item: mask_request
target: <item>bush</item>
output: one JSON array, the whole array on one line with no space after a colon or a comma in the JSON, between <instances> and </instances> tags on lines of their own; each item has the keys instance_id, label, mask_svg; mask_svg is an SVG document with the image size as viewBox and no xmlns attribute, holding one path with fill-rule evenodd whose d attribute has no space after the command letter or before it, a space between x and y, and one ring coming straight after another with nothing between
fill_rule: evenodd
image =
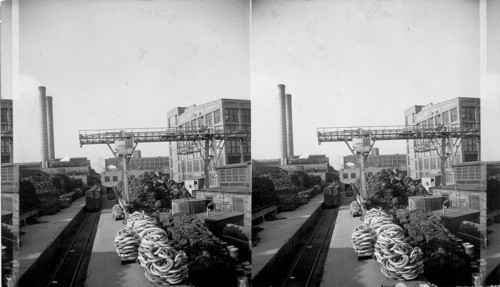
<instances>
[{"instance_id":1,"label":"bush","mask_svg":"<svg viewBox=\"0 0 500 287\"><path fill-rule=\"evenodd\" d=\"M279 199L272 180L268 178L264 178L254 177L252 180L252 210L278 201Z\"/></svg>"},{"instance_id":2,"label":"bush","mask_svg":"<svg viewBox=\"0 0 500 287\"><path fill-rule=\"evenodd\" d=\"M22 213L41 204L40 200L36 192L36 189L34 184L29 181L23 180L20 183L19 193L20 207L20 213Z\"/></svg>"}]
</instances>

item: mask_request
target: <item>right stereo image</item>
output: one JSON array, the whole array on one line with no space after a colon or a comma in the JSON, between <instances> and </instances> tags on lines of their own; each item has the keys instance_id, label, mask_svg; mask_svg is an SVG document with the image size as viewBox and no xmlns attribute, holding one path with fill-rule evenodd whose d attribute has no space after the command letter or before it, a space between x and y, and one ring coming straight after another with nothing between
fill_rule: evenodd
<instances>
[{"instance_id":1,"label":"right stereo image","mask_svg":"<svg viewBox=\"0 0 500 287\"><path fill-rule=\"evenodd\" d=\"M495 111L500 105L498 98L499 44L494 14L500 12L500 5L491 1L396 2L388 1L256 1L252 2L252 190L252 286L409 286L500 286L500 178L500 156L497 146L499 117Z\"/></svg>"}]
</instances>

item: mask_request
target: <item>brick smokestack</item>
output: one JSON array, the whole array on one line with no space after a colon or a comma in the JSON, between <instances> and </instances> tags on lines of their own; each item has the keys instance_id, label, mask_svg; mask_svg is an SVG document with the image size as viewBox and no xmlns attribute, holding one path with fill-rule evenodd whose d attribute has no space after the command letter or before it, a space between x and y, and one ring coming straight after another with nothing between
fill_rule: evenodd
<instances>
[{"instance_id":1,"label":"brick smokestack","mask_svg":"<svg viewBox=\"0 0 500 287\"><path fill-rule=\"evenodd\" d=\"M49 155L48 148L48 142L47 123L47 119L46 96L46 88L42 86L38 87L40 104L40 124L41 146L41 158L42 168L47 168L48 166Z\"/></svg>"},{"instance_id":2,"label":"brick smokestack","mask_svg":"<svg viewBox=\"0 0 500 287\"><path fill-rule=\"evenodd\" d=\"M293 134L293 130L292 111L292 99L291 94L286 94L285 100L286 106L286 122L287 142L287 146L288 152L287 156L290 157L294 156Z\"/></svg>"},{"instance_id":3,"label":"brick smokestack","mask_svg":"<svg viewBox=\"0 0 500 287\"><path fill-rule=\"evenodd\" d=\"M53 104L52 97L47 95L46 100L46 105L47 121L47 125L48 147L48 154L49 160L54 160L55 158L54 136L53 115Z\"/></svg>"},{"instance_id":4,"label":"brick smokestack","mask_svg":"<svg viewBox=\"0 0 500 287\"><path fill-rule=\"evenodd\" d=\"M288 150L287 145L287 140L286 119L286 115L285 92L285 85L281 84L278 85L279 95L280 110L279 129L280 154L281 165L286 165L287 163Z\"/></svg>"}]
</instances>

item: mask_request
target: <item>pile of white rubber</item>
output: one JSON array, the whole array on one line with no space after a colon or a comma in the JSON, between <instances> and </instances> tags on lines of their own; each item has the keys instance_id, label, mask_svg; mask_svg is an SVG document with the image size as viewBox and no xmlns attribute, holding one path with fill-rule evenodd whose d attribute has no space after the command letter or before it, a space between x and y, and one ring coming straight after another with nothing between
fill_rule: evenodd
<instances>
[{"instance_id":1,"label":"pile of white rubber","mask_svg":"<svg viewBox=\"0 0 500 287\"><path fill-rule=\"evenodd\" d=\"M142 212L135 212L132 214L130 214L128 219L127 220L127 227L131 228L134 232L139 233L148 228L157 226L157 222L156 219L147 215Z\"/></svg>"},{"instance_id":2,"label":"pile of white rubber","mask_svg":"<svg viewBox=\"0 0 500 287\"><path fill-rule=\"evenodd\" d=\"M125 215L123 210L119 204L115 204L112 209L112 215L115 220L121 220L125 218Z\"/></svg>"},{"instance_id":3,"label":"pile of white rubber","mask_svg":"<svg viewBox=\"0 0 500 287\"><path fill-rule=\"evenodd\" d=\"M173 285L178 284L184 280L188 276L187 257L183 251L178 251L170 245L170 241L166 233L163 229L156 227L150 227L143 230L139 235L142 239L139 249L139 263L144 269L146 278L151 282L158 284L169 284Z\"/></svg>"},{"instance_id":4,"label":"pile of white rubber","mask_svg":"<svg viewBox=\"0 0 500 287\"><path fill-rule=\"evenodd\" d=\"M363 224L356 227L351 237L352 239L353 247L355 251L359 257L373 256L375 250L374 245L377 239L376 233L366 224Z\"/></svg>"},{"instance_id":5,"label":"pile of white rubber","mask_svg":"<svg viewBox=\"0 0 500 287\"><path fill-rule=\"evenodd\" d=\"M114 240L117 254L120 256L123 261L136 260L138 256L138 248L140 244L140 237L134 232L129 228L122 228L118 233Z\"/></svg>"},{"instance_id":6,"label":"pile of white rubber","mask_svg":"<svg viewBox=\"0 0 500 287\"><path fill-rule=\"evenodd\" d=\"M414 248L408 243L402 227L394 223L393 217L380 209L372 209L368 211L367 210L364 221L375 231L377 238L375 245L375 256L381 267L381 271L388 279L405 280L412 280L418 277L422 274L424 269L423 260L423 253L418 247Z\"/></svg>"},{"instance_id":7,"label":"pile of white rubber","mask_svg":"<svg viewBox=\"0 0 500 287\"><path fill-rule=\"evenodd\" d=\"M350 214L354 217L363 215L362 214L362 209L360 205L357 201L352 201L350 205Z\"/></svg>"}]
</instances>

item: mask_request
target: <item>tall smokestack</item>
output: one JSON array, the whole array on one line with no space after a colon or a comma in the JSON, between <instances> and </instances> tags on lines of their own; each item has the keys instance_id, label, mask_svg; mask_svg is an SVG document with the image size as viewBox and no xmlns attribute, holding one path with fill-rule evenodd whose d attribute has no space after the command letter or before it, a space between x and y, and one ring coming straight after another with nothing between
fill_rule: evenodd
<instances>
[{"instance_id":1,"label":"tall smokestack","mask_svg":"<svg viewBox=\"0 0 500 287\"><path fill-rule=\"evenodd\" d=\"M40 123L41 131L40 129L41 141L41 156L42 168L48 168L48 147L47 124L47 120L46 97L46 88L42 86L38 87L39 92L40 106Z\"/></svg>"},{"instance_id":2,"label":"tall smokestack","mask_svg":"<svg viewBox=\"0 0 500 287\"><path fill-rule=\"evenodd\" d=\"M52 97L47 95L46 100L46 104L47 122L47 126L48 148L48 156L49 160L54 160L55 158L54 136L53 117L53 112Z\"/></svg>"},{"instance_id":3,"label":"tall smokestack","mask_svg":"<svg viewBox=\"0 0 500 287\"><path fill-rule=\"evenodd\" d=\"M285 85L279 83L278 87L279 91L280 113L279 127L280 131L280 148L281 156L280 158L282 166L287 164L287 156L288 152L287 145L286 119L286 115L285 94Z\"/></svg>"},{"instance_id":4,"label":"tall smokestack","mask_svg":"<svg viewBox=\"0 0 500 287\"><path fill-rule=\"evenodd\" d=\"M286 123L287 141L288 157L290 157L294 156L293 137L293 131L292 110L292 101L291 94L286 94L285 96L286 110Z\"/></svg>"}]
</instances>

